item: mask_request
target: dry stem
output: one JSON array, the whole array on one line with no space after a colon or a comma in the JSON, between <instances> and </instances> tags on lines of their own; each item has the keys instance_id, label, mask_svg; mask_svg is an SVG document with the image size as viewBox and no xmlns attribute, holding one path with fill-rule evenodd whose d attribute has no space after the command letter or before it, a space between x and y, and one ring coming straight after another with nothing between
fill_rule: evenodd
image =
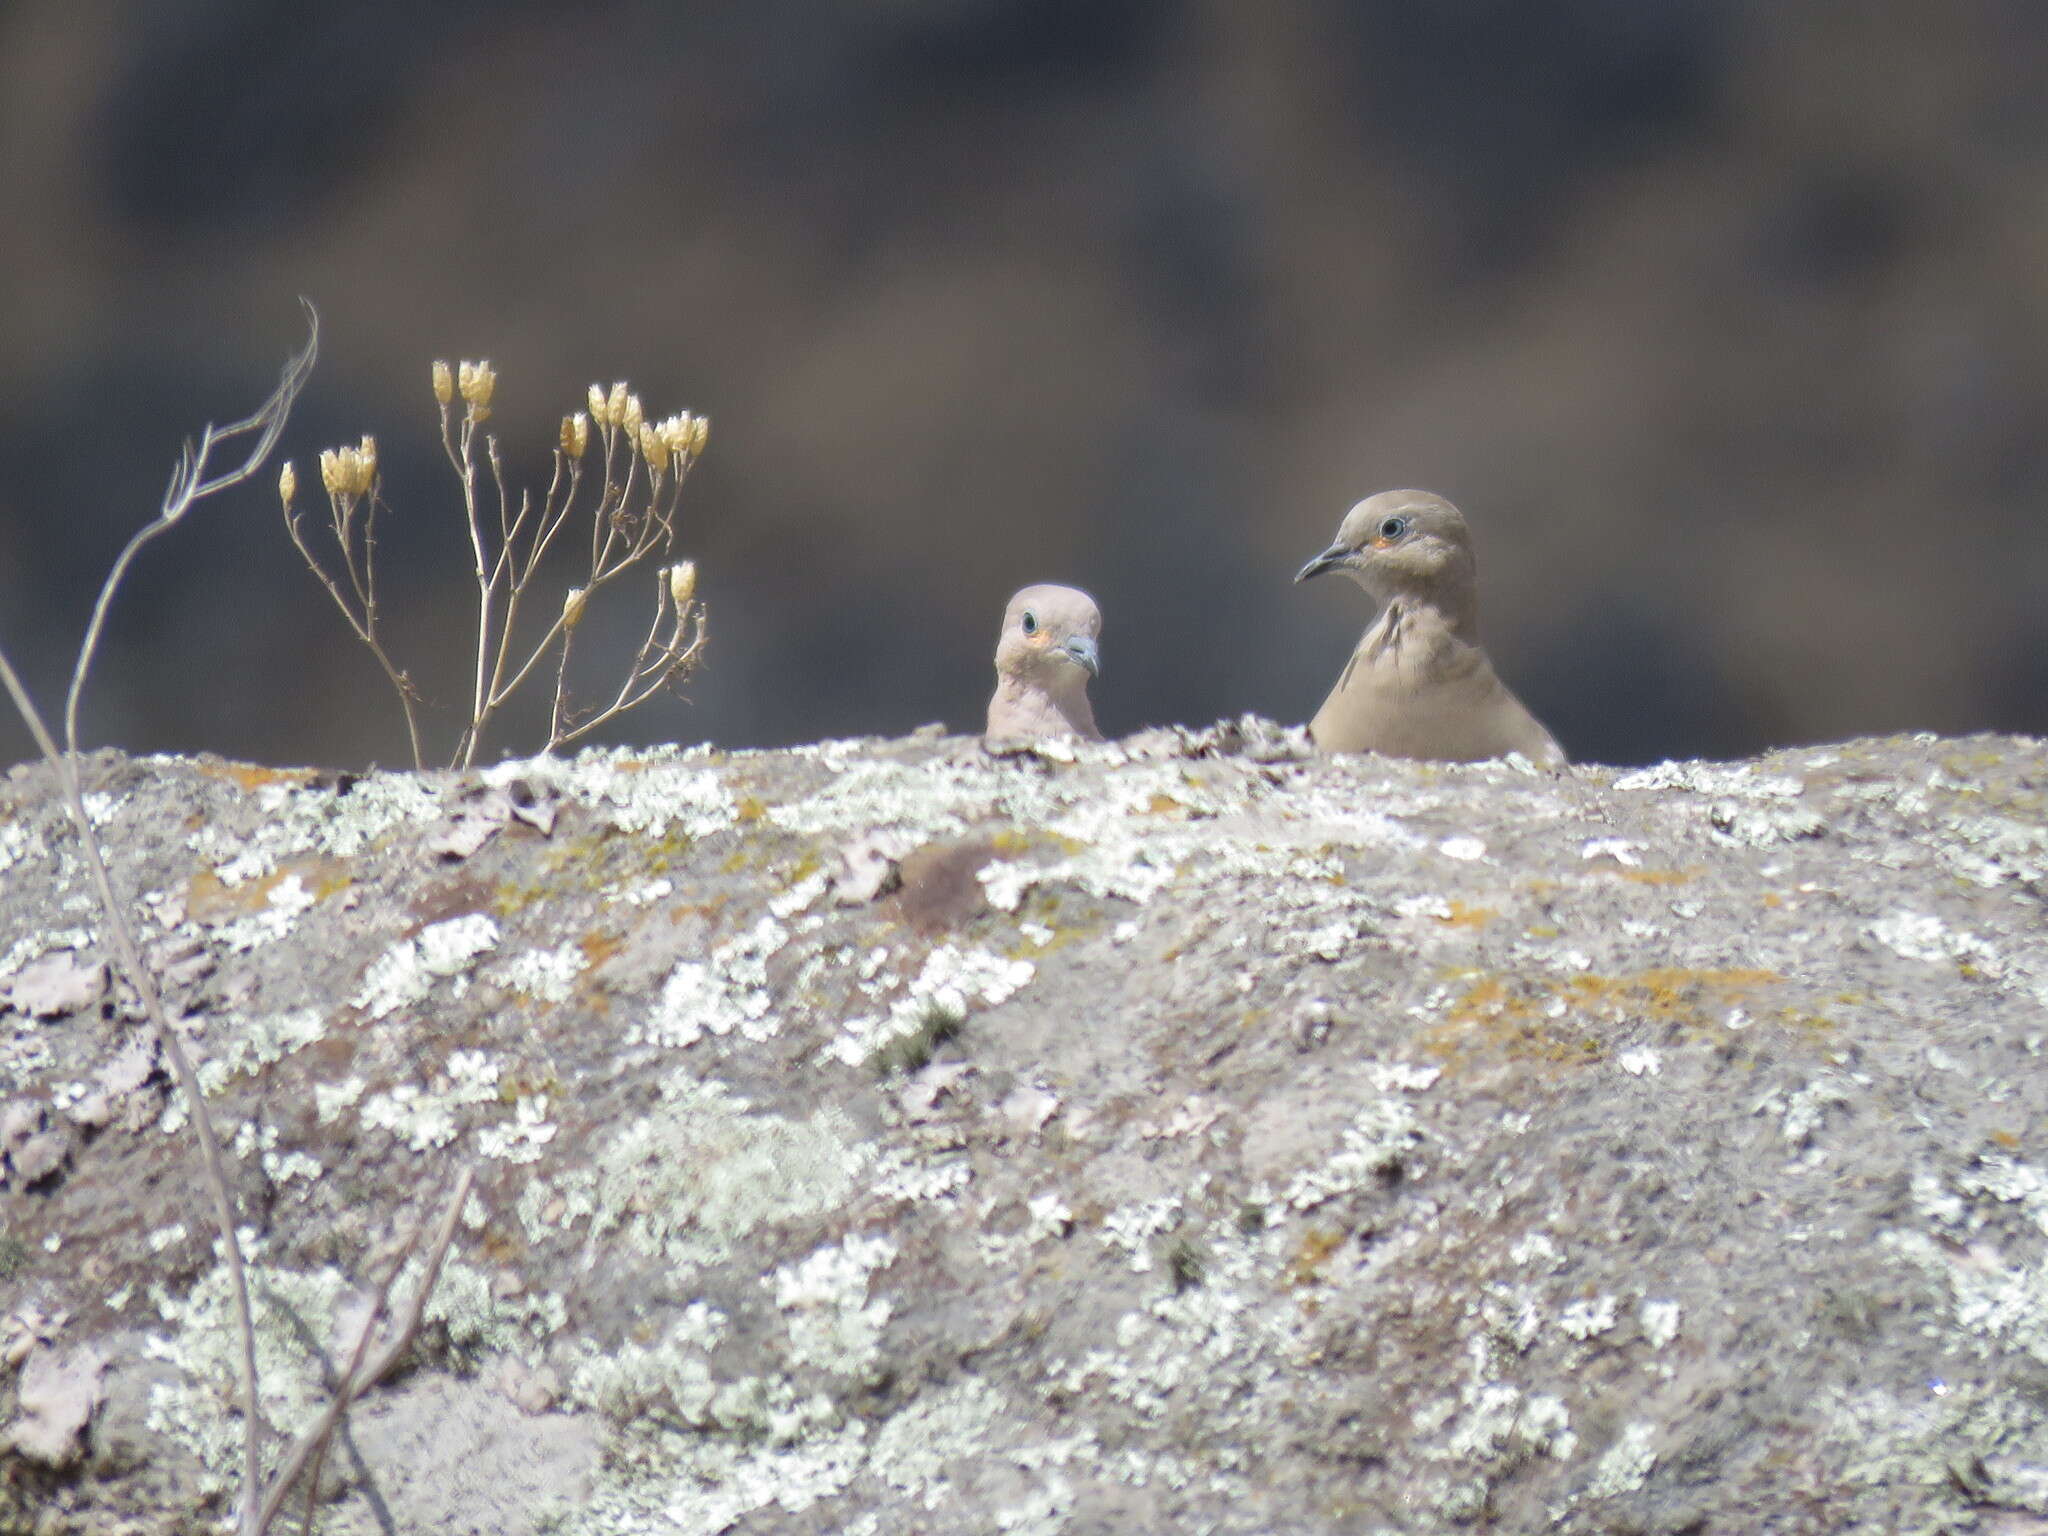
<instances>
[{"instance_id":1,"label":"dry stem","mask_svg":"<svg viewBox=\"0 0 2048 1536\"><path fill-rule=\"evenodd\" d=\"M253 1321L232 1196L220 1144L192 1064L144 957L126 908L117 897L83 799L78 769L77 717L80 698L116 590L129 565L148 542L177 523L196 502L251 477L271 450L310 371L317 351L317 316L308 304L309 342L287 363L276 390L255 414L222 430L208 425L196 443L185 444L155 520L136 534L121 551L101 589L73 670L65 711L65 745L61 750L4 651L0 649L0 680L56 776L68 812L79 834L82 853L120 968L140 1000L188 1104L229 1277L240 1347L244 1421L244 1531L254 1536L246 1518L260 1485L258 1384ZM207 462L215 447L249 433L256 438L240 466L213 477L207 474Z\"/></svg>"},{"instance_id":2,"label":"dry stem","mask_svg":"<svg viewBox=\"0 0 2048 1536\"><path fill-rule=\"evenodd\" d=\"M101 588L75 664L66 702L64 740L71 752L78 750L77 716L80 700L116 589L142 548L176 524L195 503L248 479L262 466L280 435L294 403L310 375L318 350L318 315L310 303L304 303L310 333L305 347L289 360L273 393L254 414L225 428L205 427L196 443L187 439L161 502L158 518L136 533L117 556ZM256 438L237 467L209 479L206 464L214 449L251 433Z\"/></svg>"},{"instance_id":3,"label":"dry stem","mask_svg":"<svg viewBox=\"0 0 2048 1536\"><path fill-rule=\"evenodd\" d=\"M459 484L476 598L476 624L468 719L456 742L450 766L472 767L494 718L522 685L552 661L555 683L546 751L571 743L679 682L701 658L705 635L702 607L662 568L652 621L614 696L596 712L578 712L569 705L568 670L574 631L590 598L630 569L660 559L674 547L681 488L704 445L707 423L686 414L650 423L623 384L591 392L591 415L566 418L547 490L539 500L510 488L496 437L484 431L496 378L488 364L464 363L458 402L453 369L439 362L434 369L442 451ZM335 449L322 460L340 572L324 567L292 508L293 478L281 484L286 525L302 556L400 695L417 768L425 763L412 680L392 662L376 630L374 519L383 510L372 439L359 450ZM520 622L545 562L573 517L590 518L589 563L581 583L535 639ZM594 500L578 500L592 422L601 442L601 475Z\"/></svg>"},{"instance_id":4,"label":"dry stem","mask_svg":"<svg viewBox=\"0 0 2048 1536\"><path fill-rule=\"evenodd\" d=\"M377 1288L346 1367L322 1416L293 1443L281 1460L252 1523L247 1536L265 1536L299 1476L312 1463L308 1480L306 1529L310 1533L313 1507L324 1457L341 1420L357 1397L376 1383L402 1358L416 1338L426 1302L436 1283L474 1179L474 1169L465 1167L457 1178L436 1230L427 1264L397 1329L372 1356L369 1346L396 1279L415 1250L424 1229L424 1221L417 1225Z\"/></svg>"},{"instance_id":5,"label":"dry stem","mask_svg":"<svg viewBox=\"0 0 2048 1536\"><path fill-rule=\"evenodd\" d=\"M417 690L408 675L395 665L377 633L379 612L376 598L374 520L383 501L374 486L364 496L329 495L330 528L342 558L350 589L346 594L338 581L321 563L306 539L299 514L289 503L283 507L284 521L292 540L357 637L366 645L401 699L415 770L424 770L425 762L416 709ZM363 510L359 537L356 529L355 514L359 504Z\"/></svg>"},{"instance_id":6,"label":"dry stem","mask_svg":"<svg viewBox=\"0 0 2048 1536\"><path fill-rule=\"evenodd\" d=\"M565 677L574 623L565 610L521 656L515 622L549 548L571 515L581 480L581 460L557 450L552 480L536 514L524 495L513 514L495 437L487 437L485 453L497 499L500 538L495 559L486 559L484 524L479 508L475 412L466 412L458 427L449 404L441 411L443 450L463 486L478 592L478 643L471 720L458 746L454 766L473 766L485 732L498 710L551 654L556 655L556 686L547 751L565 745L650 698L694 663L702 652L701 611L691 640L682 639L690 614L675 611L662 582L648 641L637 654L613 703L596 716L570 726ZM632 567L672 548L681 488L695 457L685 452L672 457L670 474L656 471L630 441L627 427L600 419L604 474L591 519L591 562L579 589L584 601ZM673 619L666 642L654 645L665 616Z\"/></svg>"}]
</instances>

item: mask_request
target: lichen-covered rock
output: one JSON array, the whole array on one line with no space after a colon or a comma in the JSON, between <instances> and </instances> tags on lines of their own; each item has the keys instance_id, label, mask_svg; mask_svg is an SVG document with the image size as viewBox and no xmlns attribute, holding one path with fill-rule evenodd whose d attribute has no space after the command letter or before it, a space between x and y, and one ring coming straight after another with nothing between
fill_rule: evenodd
<instances>
[{"instance_id":1,"label":"lichen-covered rock","mask_svg":"<svg viewBox=\"0 0 2048 1536\"><path fill-rule=\"evenodd\" d=\"M1871 741L1635 772L1305 758L1297 736L1251 722L1001 756L936 736L756 753L606 752L453 776L328 777L191 759L90 759L92 810L192 1044L235 1171L255 1294L264 1412L280 1438L316 1417L385 1268L464 1162L480 1173L410 1367L359 1403L324 1477L325 1532L1443 1531L1934 1530L2048 1514L2048 749L2015 739ZM67 1155L0 1189L0 1434L38 1414L24 1359L103 1360L76 1473L0 1462L0 1518L81 1530L184 1529L224 1515L241 1437L226 1286L190 1134L122 986L63 1011L39 981L0 1020L0 1101L25 1139L62 1126ZM23 768L0 786L0 980L93 973L106 954L77 853L46 773Z\"/></svg>"}]
</instances>

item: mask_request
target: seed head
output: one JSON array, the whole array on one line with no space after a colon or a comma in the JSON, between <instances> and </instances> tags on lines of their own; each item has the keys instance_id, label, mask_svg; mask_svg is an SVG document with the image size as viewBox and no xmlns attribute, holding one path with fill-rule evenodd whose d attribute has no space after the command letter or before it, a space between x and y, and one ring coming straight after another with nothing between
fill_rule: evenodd
<instances>
[{"instance_id":1,"label":"seed head","mask_svg":"<svg viewBox=\"0 0 2048 1536\"><path fill-rule=\"evenodd\" d=\"M673 416L651 426L651 430L658 436L667 457L678 458L687 455L687 416Z\"/></svg>"},{"instance_id":2,"label":"seed head","mask_svg":"<svg viewBox=\"0 0 2048 1536\"><path fill-rule=\"evenodd\" d=\"M358 446L323 450L320 459L323 486L331 497L353 500L367 494L375 482L377 466L377 447L374 437L365 434ZM281 476L280 492L285 494Z\"/></svg>"},{"instance_id":3,"label":"seed head","mask_svg":"<svg viewBox=\"0 0 2048 1536\"><path fill-rule=\"evenodd\" d=\"M619 420L631 440L638 440L643 422L643 413L641 403L637 395L628 393L624 402L623 413Z\"/></svg>"},{"instance_id":4,"label":"seed head","mask_svg":"<svg viewBox=\"0 0 2048 1536\"><path fill-rule=\"evenodd\" d=\"M478 422L488 419L495 386L495 372L488 361L473 363L465 361L458 365L457 388L468 406L471 419Z\"/></svg>"},{"instance_id":5,"label":"seed head","mask_svg":"<svg viewBox=\"0 0 2048 1536\"><path fill-rule=\"evenodd\" d=\"M588 386L587 401L590 416L601 425L607 421L607 394L600 384L594 382Z\"/></svg>"},{"instance_id":6,"label":"seed head","mask_svg":"<svg viewBox=\"0 0 2048 1536\"><path fill-rule=\"evenodd\" d=\"M610 425L617 426L624 423L628 393L628 386L625 381L617 381L612 385L606 400L604 418Z\"/></svg>"},{"instance_id":7,"label":"seed head","mask_svg":"<svg viewBox=\"0 0 2048 1536\"><path fill-rule=\"evenodd\" d=\"M281 503L286 512L290 511L296 493L296 478L294 464L288 460L283 463L279 478L278 486Z\"/></svg>"},{"instance_id":8,"label":"seed head","mask_svg":"<svg viewBox=\"0 0 2048 1536\"><path fill-rule=\"evenodd\" d=\"M587 589L582 587L572 587L565 594L562 616L564 629L572 632L581 621L587 601Z\"/></svg>"},{"instance_id":9,"label":"seed head","mask_svg":"<svg viewBox=\"0 0 2048 1536\"><path fill-rule=\"evenodd\" d=\"M638 432L638 446L650 469L657 474L666 472L670 459L670 449L666 440L655 425L641 422Z\"/></svg>"},{"instance_id":10,"label":"seed head","mask_svg":"<svg viewBox=\"0 0 2048 1536\"><path fill-rule=\"evenodd\" d=\"M665 573L670 596L678 613L686 611L692 601L696 587L697 573L694 562L685 560L668 569Z\"/></svg>"},{"instance_id":11,"label":"seed head","mask_svg":"<svg viewBox=\"0 0 2048 1536\"><path fill-rule=\"evenodd\" d=\"M589 417L584 413L579 412L562 418L560 441L561 451L571 459L580 460L587 450L589 433Z\"/></svg>"},{"instance_id":12,"label":"seed head","mask_svg":"<svg viewBox=\"0 0 2048 1536\"><path fill-rule=\"evenodd\" d=\"M692 418L692 428L689 452L693 458L703 453L708 438L709 422L708 417L699 416Z\"/></svg>"},{"instance_id":13,"label":"seed head","mask_svg":"<svg viewBox=\"0 0 2048 1536\"><path fill-rule=\"evenodd\" d=\"M431 371L433 392L438 403L445 406L451 402L454 388L450 367L446 361L437 360L433 362Z\"/></svg>"}]
</instances>

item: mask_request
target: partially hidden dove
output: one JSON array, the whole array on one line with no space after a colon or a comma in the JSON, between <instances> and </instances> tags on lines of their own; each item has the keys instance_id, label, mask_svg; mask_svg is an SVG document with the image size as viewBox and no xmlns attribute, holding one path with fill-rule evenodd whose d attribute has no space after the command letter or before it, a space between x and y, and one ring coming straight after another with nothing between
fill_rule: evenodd
<instances>
[{"instance_id":1,"label":"partially hidden dove","mask_svg":"<svg viewBox=\"0 0 2048 1536\"><path fill-rule=\"evenodd\" d=\"M1016 592L1007 606L995 658L997 685L988 707L985 737L992 742L1069 735L1092 741L1101 740L1087 694L1088 680L1099 675L1101 614L1092 598L1080 590L1060 585L1035 585Z\"/></svg>"},{"instance_id":2,"label":"partially hidden dove","mask_svg":"<svg viewBox=\"0 0 2048 1536\"><path fill-rule=\"evenodd\" d=\"M1332 546L1302 567L1296 581L1339 570L1357 582L1381 607L1308 729L1316 747L1325 752L1370 752L1415 759L1478 760L1520 753L1540 766L1561 767L1567 760L1554 738L1500 680L1478 638L1475 562L1467 523L1455 505L1433 493L1413 489L1381 492L1358 503L1344 517Z\"/></svg>"}]
</instances>

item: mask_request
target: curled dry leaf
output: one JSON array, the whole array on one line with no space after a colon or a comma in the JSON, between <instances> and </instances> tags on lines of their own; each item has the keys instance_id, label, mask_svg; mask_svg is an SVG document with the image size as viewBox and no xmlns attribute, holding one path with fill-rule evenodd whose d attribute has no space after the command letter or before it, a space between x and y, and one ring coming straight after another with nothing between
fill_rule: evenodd
<instances>
[{"instance_id":1,"label":"curled dry leaf","mask_svg":"<svg viewBox=\"0 0 2048 1536\"><path fill-rule=\"evenodd\" d=\"M863 905L888 892L898 880L898 864L917 844L917 838L897 829L884 828L868 833L841 849L840 866L834 877L834 900L841 906Z\"/></svg>"},{"instance_id":2,"label":"curled dry leaf","mask_svg":"<svg viewBox=\"0 0 2048 1536\"><path fill-rule=\"evenodd\" d=\"M61 1468L76 1460L84 1450L84 1433L101 1400L101 1379L108 1360L99 1349L88 1343L63 1352L41 1347L30 1354L22 1371L18 1395L19 1413L6 1432L5 1445L24 1459L51 1468Z\"/></svg>"},{"instance_id":3,"label":"curled dry leaf","mask_svg":"<svg viewBox=\"0 0 2048 1536\"><path fill-rule=\"evenodd\" d=\"M20 1013L43 1020L65 1016L96 1006L107 993L108 977L105 962L95 959L89 960L69 951L57 951L22 966L7 989L6 1003Z\"/></svg>"}]
</instances>

